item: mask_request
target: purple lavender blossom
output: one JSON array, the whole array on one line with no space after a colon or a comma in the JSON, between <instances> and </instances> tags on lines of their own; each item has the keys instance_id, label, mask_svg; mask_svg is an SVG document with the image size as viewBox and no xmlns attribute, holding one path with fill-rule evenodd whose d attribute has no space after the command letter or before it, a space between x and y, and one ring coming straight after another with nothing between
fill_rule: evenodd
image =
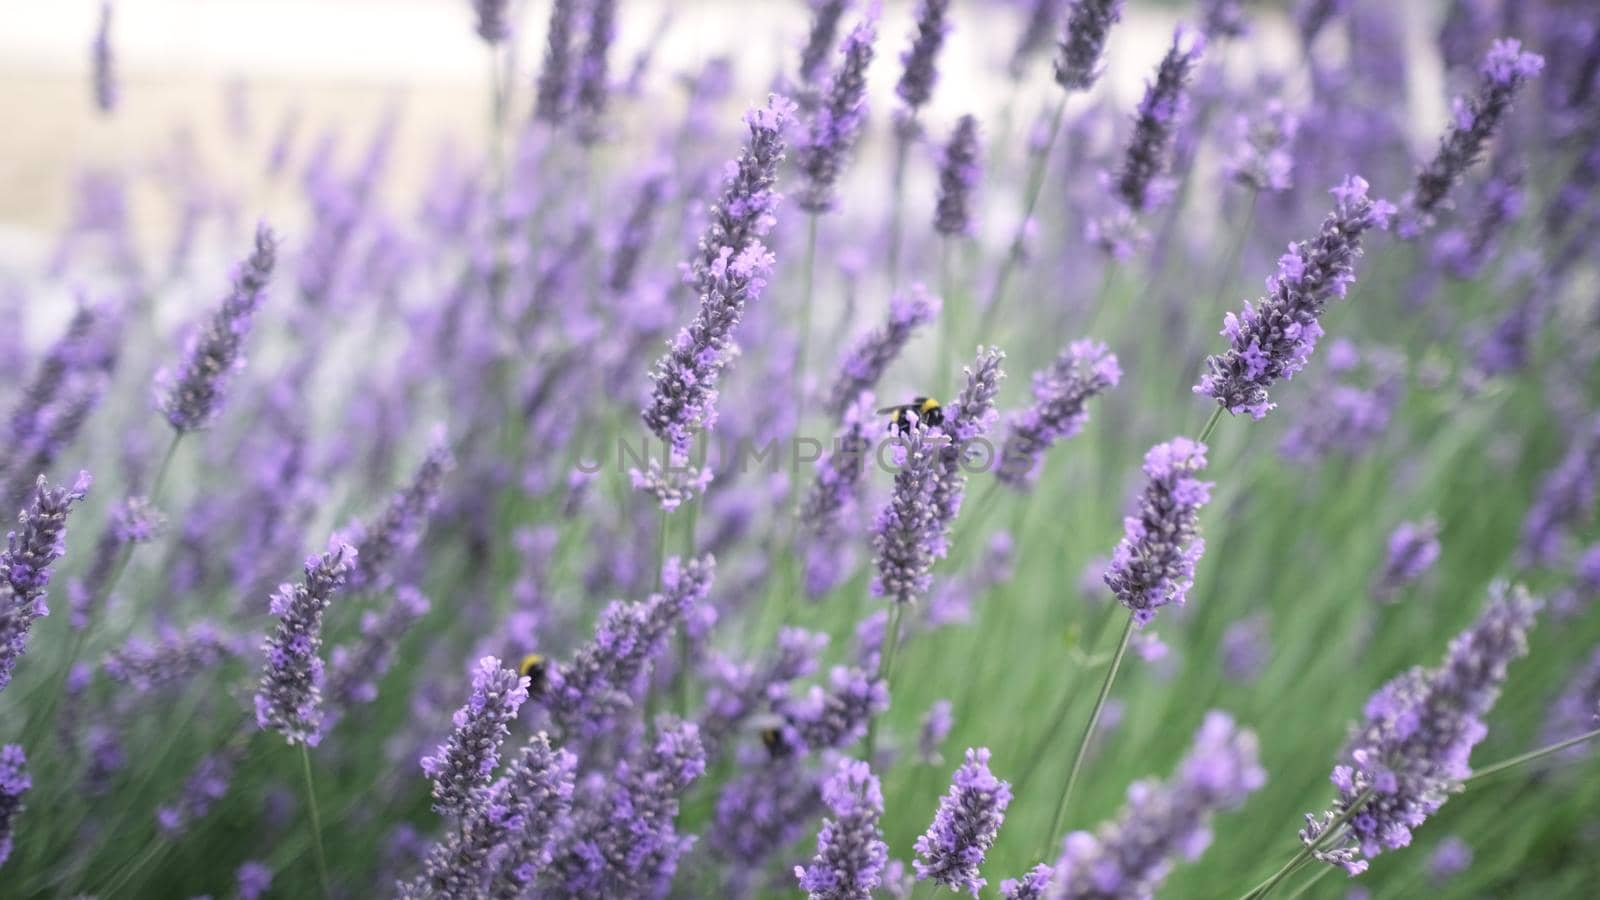
<instances>
[{"instance_id":1,"label":"purple lavender blossom","mask_svg":"<svg viewBox=\"0 0 1600 900\"><path fill-rule=\"evenodd\" d=\"M1414 668L1385 684L1367 702L1364 722L1355 729L1330 777L1339 793L1331 809L1320 818L1307 814L1301 840L1316 848L1316 857L1358 875L1380 853L1409 845L1413 830L1438 810L1470 771L1470 751L1488 732L1483 719L1498 697L1509 663L1527 652L1527 631L1532 627L1540 603L1520 588L1497 583L1491 587L1489 600L1479 620L1451 641L1444 663L1437 669ZM1368 790L1371 794L1338 834L1326 835L1328 827Z\"/></svg>"},{"instance_id":2,"label":"purple lavender blossom","mask_svg":"<svg viewBox=\"0 0 1600 900\"><path fill-rule=\"evenodd\" d=\"M927 536L936 558L942 558L948 553L948 535L963 502L966 480L966 470L974 453L974 444L984 438L998 417L993 407L1005 374L1001 366L1006 356L998 347L980 347L974 363L963 370L967 380L961 393L944 413L940 431L949 440L937 449L938 461L930 496L935 515Z\"/></svg>"},{"instance_id":3,"label":"purple lavender blossom","mask_svg":"<svg viewBox=\"0 0 1600 900\"><path fill-rule=\"evenodd\" d=\"M1104 343L1083 339L1071 343L1057 358L1050 368L1034 373L1032 389L1034 403L1026 410L1013 415L1009 424L1010 429L1001 452L1001 465L996 475L1002 482L1019 491L1027 490L1035 482L1042 467L1044 453L1055 441L1076 435L1088 419L1086 401L1119 383L1122 374L1117 360Z\"/></svg>"},{"instance_id":4,"label":"purple lavender blossom","mask_svg":"<svg viewBox=\"0 0 1600 900\"><path fill-rule=\"evenodd\" d=\"M503 42L510 37L511 29L508 20L508 12L509 0L473 0L473 7L476 14L476 34L489 45L495 45Z\"/></svg>"},{"instance_id":5,"label":"purple lavender blossom","mask_svg":"<svg viewBox=\"0 0 1600 900\"><path fill-rule=\"evenodd\" d=\"M583 52L578 62L575 95L575 106L580 117L579 138L586 142L592 142L601 135L600 120L605 111L610 90L608 56L615 34L616 0L590 0L588 30Z\"/></svg>"},{"instance_id":6,"label":"purple lavender blossom","mask_svg":"<svg viewBox=\"0 0 1600 900\"><path fill-rule=\"evenodd\" d=\"M858 338L847 351L839 367L839 374L830 392L826 409L833 417L843 417L847 409L862 393L873 390L887 369L901 353L918 328L937 319L941 306L940 298L931 295L920 285L914 285L909 293L892 297L888 318L884 325Z\"/></svg>"},{"instance_id":7,"label":"purple lavender blossom","mask_svg":"<svg viewBox=\"0 0 1600 900\"><path fill-rule=\"evenodd\" d=\"M980 149L976 117L966 113L959 119L940 155L939 178L939 190L935 207L934 230L945 238L970 237L976 228L973 212L975 189L981 177Z\"/></svg>"},{"instance_id":8,"label":"purple lavender blossom","mask_svg":"<svg viewBox=\"0 0 1600 900\"><path fill-rule=\"evenodd\" d=\"M775 260L759 241L776 222L774 214L780 197L773 189L784 146L782 134L795 109L793 102L774 95L765 107L752 109L744 118L750 132L747 144L724 178L721 198L710 214L710 221L700 240L698 256L690 267L690 278L699 294L699 309L693 321L679 333L651 373L653 398L641 416L646 425L678 454L686 454L695 431L715 425L716 381L738 348L732 339L748 302L759 298Z\"/></svg>"},{"instance_id":9,"label":"purple lavender blossom","mask_svg":"<svg viewBox=\"0 0 1600 900\"><path fill-rule=\"evenodd\" d=\"M1055 81L1067 91L1087 91L1098 80L1103 68L1102 58L1105 42L1111 26L1121 18L1122 0L1073 0L1055 61Z\"/></svg>"},{"instance_id":10,"label":"purple lavender blossom","mask_svg":"<svg viewBox=\"0 0 1600 900\"><path fill-rule=\"evenodd\" d=\"M1386 433L1405 389L1405 367L1403 359L1382 349L1373 349L1362 355L1348 340L1338 339L1330 346L1328 370L1332 376L1331 382L1320 386L1321 405L1300 409L1284 435L1278 449L1285 458L1303 464L1313 464L1335 455L1354 459L1370 451ZM1352 360L1349 365L1334 365L1335 354L1346 355Z\"/></svg>"},{"instance_id":11,"label":"purple lavender blossom","mask_svg":"<svg viewBox=\"0 0 1600 900\"><path fill-rule=\"evenodd\" d=\"M348 580L352 590L379 588L393 577L390 570L396 559L410 555L420 539L428 518L437 503L444 478L454 467L454 460L440 428L434 436L430 449L408 484L393 496L380 516L371 522L350 527L342 537L356 549L356 565Z\"/></svg>"},{"instance_id":12,"label":"purple lavender blossom","mask_svg":"<svg viewBox=\"0 0 1600 900\"><path fill-rule=\"evenodd\" d=\"M811 0L813 15L807 39L802 50L798 73L800 85L808 89L801 94L814 100L816 95L815 89L823 74L833 47L839 24L844 14L851 4L850 0Z\"/></svg>"},{"instance_id":13,"label":"purple lavender blossom","mask_svg":"<svg viewBox=\"0 0 1600 900\"><path fill-rule=\"evenodd\" d=\"M96 109L103 115L108 116L114 112L118 101L118 85L116 77L114 53L111 43L112 7L110 0L101 0L99 18L91 50L91 57L93 73L93 90Z\"/></svg>"},{"instance_id":14,"label":"purple lavender blossom","mask_svg":"<svg viewBox=\"0 0 1600 900\"><path fill-rule=\"evenodd\" d=\"M1525 81L1537 75L1543 69L1544 59L1537 54L1522 51L1520 42L1514 39L1496 40L1482 63L1477 93L1472 98L1457 98L1454 104L1452 127L1441 140L1437 154L1418 174L1415 188L1405 197L1398 233L1402 238L1413 239L1432 226L1435 213L1443 207L1451 189L1461 180L1466 169L1476 162L1510 108L1513 99Z\"/></svg>"},{"instance_id":15,"label":"purple lavender blossom","mask_svg":"<svg viewBox=\"0 0 1600 900\"><path fill-rule=\"evenodd\" d=\"M1458 836L1452 834L1440 842L1429 857L1428 868L1429 875L1435 885L1443 884L1470 867L1473 857L1471 846Z\"/></svg>"},{"instance_id":16,"label":"purple lavender blossom","mask_svg":"<svg viewBox=\"0 0 1600 900\"><path fill-rule=\"evenodd\" d=\"M1576 737L1600 726L1600 648L1595 648L1583 663L1578 666L1547 713L1539 743L1546 746ZM1580 759L1593 752L1592 747L1581 744L1560 751L1561 757L1569 761Z\"/></svg>"},{"instance_id":17,"label":"purple lavender blossom","mask_svg":"<svg viewBox=\"0 0 1600 900\"><path fill-rule=\"evenodd\" d=\"M819 658L829 642L828 635L787 626L779 631L771 657L761 666L735 663L714 653L705 668L708 685L699 730L710 756L715 760L728 739L765 703L787 695L791 682L815 673Z\"/></svg>"},{"instance_id":18,"label":"purple lavender blossom","mask_svg":"<svg viewBox=\"0 0 1600 900\"><path fill-rule=\"evenodd\" d=\"M1009 783L995 778L989 769L990 752L987 748L967 749L964 764L957 769L948 793L942 798L933 822L915 844L919 859L914 862L918 880L930 880L957 893L968 891L976 898L987 881L979 874L982 864L997 835L1012 796Z\"/></svg>"},{"instance_id":19,"label":"purple lavender blossom","mask_svg":"<svg viewBox=\"0 0 1600 900\"><path fill-rule=\"evenodd\" d=\"M929 101L938 78L937 56L951 27L948 18L951 0L920 0L915 16L915 33L911 45L900 57L905 69L896 87L896 94L906 105L905 117L909 120L915 117L919 109Z\"/></svg>"},{"instance_id":20,"label":"purple lavender blossom","mask_svg":"<svg viewBox=\"0 0 1600 900\"><path fill-rule=\"evenodd\" d=\"M380 611L369 610L363 613L360 626L362 638L352 646L339 645L330 652L326 695L332 708L337 711L358 703L370 703L378 697L377 683L389 669L400 641L405 634L429 609L429 600L413 586L403 586L396 590L393 602Z\"/></svg>"},{"instance_id":21,"label":"purple lavender blossom","mask_svg":"<svg viewBox=\"0 0 1600 900\"><path fill-rule=\"evenodd\" d=\"M841 666L831 669L828 689L814 685L805 696L795 701L786 697L774 702L774 710L783 721L781 732L782 745L800 752L842 748L860 739L872 717L888 709L889 699L886 685L863 669Z\"/></svg>"},{"instance_id":22,"label":"purple lavender blossom","mask_svg":"<svg viewBox=\"0 0 1600 900\"><path fill-rule=\"evenodd\" d=\"M1240 0L1201 0L1203 33L1210 39L1225 39L1242 37L1249 31Z\"/></svg>"},{"instance_id":23,"label":"purple lavender blossom","mask_svg":"<svg viewBox=\"0 0 1600 900\"><path fill-rule=\"evenodd\" d=\"M271 728L280 732L288 742L316 746L322 738L322 686L325 668L319 653L322 641L322 619L335 594L342 588L355 563L356 551L345 543L323 554L305 559L303 581L298 585L282 584L272 597L269 611L280 619L274 632L263 641L265 659L254 703L257 725L263 729Z\"/></svg>"},{"instance_id":24,"label":"purple lavender blossom","mask_svg":"<svg viewBox=\"0 0 1600 900\"><path fill-rule=\"evenodd\" d=\"M553 126L561 124L567 116L574 75L573 64L574 19L581 7L577 0L553 0L546 33L546 49L536 87L534 117Z\"/></svg>"},{"instance_id":25,"label":"purple lavender blossom","mask_svg":"<svg viewBox=\"0 0 1600 900\"><path fill-rule=\"evenodd\" d=\"M32 780L27 771L26 756L21 745L7 744L0 748L0 866L4 865L11 853L17 818L25 808L21 799L32 788Z\"/></svg>"},{"instance_id":26,"label":"purple lavender blossom","mask_svg":"<svg viewBox=\"0 0 1600 900\"><path fill-rule=\"evenodd\" d=\"M1240 619L1231 624L1224 633L1221 642L1222 671L1225 677L1236 682L1249 683L1257 680L1270 662L1272 649L1269 621L1265 614L1255 614Z\"/></svg>"},{"instance_id":27,"label":"purple lavender blossom","mask_svg":"<svg viewBox=\"0 0 1600 900\"><path fill-rule=\"evenodd\" d=\"M528 697L528 679L503 666L498 658L487 656L479 660L473 671L471 697L453 716L454 728L446 743L439 745L433 754L422 758L421 767L432 783L433 809L442 815L458 819L468 815L477 801L479 792L488 786L499 761L500 746L509 734L509 726Z\"/></svg>"},{"instance_id":28,"label":"purple lavender blossom","mask_svg":"<svg viewBox=\"0 0 1600 900\"><path fill-rule=\"evenodd\" d=\"M1267 294L1253 307L1247 302L1242 316L1228 313L1222 333L1232 345L1224 354L1207 357L1207 370L1193 391L1213 398L1232 415L1245 412L1260 420L1272 407L1267 390L1276 380L1290 378L1304 367L1323 331L1318 321L1330 300L1343 297L1355 278L1353 264L1361 253L1361 234L1371 227L1385 228L1395 208L1386 201L1367 197L1367 182L1358 176L1349 176L1331 191L1336 200L1335 209L1324 219L1319 236L1311 241L1293 244L1278 261L1278 273L1267 280Z\"/></svg>"},{"instance_id":29,"label":"purple lavender blossom","mask_svg":"<svg viewBox=\"0 0 1600 900\"><path fill-rule=\"evenodd\" d=\"M1454 278L1469 280L1478 277L1489 262L1499 241L1507 229L1521 217L1525 204L1524 173L1516 158L1509 154L1502 154L1497 161L1489 178L1479 190L1477 217L1467 226L1441 231L1433 242L1432 259Z\"/></svg>"},{"instance_id":30,"label":"purple lavender blossom","mask_svg":"<svg viewBox=\"0 0 1600 900\"><path fill-rule=\"evenodd\" d=\"M796 866L794 870L801 889L806 891L810 900L867 900L880 883L888 854L878 822L883 810L883 800L878 780L865 762L843 758L823 785L823 796L832 818L825 819L817 840L817 851L809 867Z\"/></svg>"},{"instance_id":31,"label":"purple lavender blossom","mask_svg":"<svg viewBox=\"0 0 1600 900\"><path fill-rule=\"evenodd\" d=\"M180 434L206 427L220 414L229 379L243 364L243 342L249 333L254 315L263 300L275 265L276 241L272 231L262 223L256 230L254 251L236 272L232 290L206 325L188 339L182 359L174 370L163 370L157 377L158 405L172 427Z\"/></svg>"},{"instance_id":32,"label":"purple lavender blossom","mask_svg":"<svg viewBox=\"0 0 1600 900\"><path fill-rule=\"evenodd\" d=\"M50 488L44 476L39 476L32 502L18 515L18 529L8 533L6 550L0 556L0 692L8 686L15 666L27 649L28 636L34 621L50 614L45 598L52 564L64 554L66 521L72 507L85 497L91 480L87 472L80 472L73 486Z\"/></svg>"},{"instance_id":33,"label":"purple lavender blossom","mask_svg":"<svg viewBox=\"0 0 1600 900\"><path fill-rule=\"evenodd\" d=\"M107 654L102 666L109 678L139 692L148 692L191 679L198 673L215 668L241 655L246 649L245 642L237 635L231 634L208 622L199 622L181 631L170 627L163 629L156 641L134 639Z\"/></svg>"},{"instance_id":34,"label":"purple lavender blossom","mask_svg":"<svg viewBox=\"0 0 1600 900\"><path fill-rule=\"evenodd\" d=\"M1596 418L1582 427L1573 437L1560 464L1545 476L1538 494L1523 523L1519 557L1523 565L1548 565L1560 557L1574 527L1585 524L1592 519L1597 495L1596 480L1600 473L1600 418Z\"/></svg>"},{"instance_id":35,"label":"purple lavender blossom","mask_svg":"<svg viewBox=\"0 0 1600 900\"><path fill-rule=\"evenodd\" d=\"M797 200L801 208L814 215L833 210L835 185L863 128L867 114L866 73L873 59L878 9L874 6L846 38L841 49L842 61L832 76L818 107L812 114L806 137L797 150L798 166L807 179Z\"/></svg>"},{"instance_id":36,"label":"purple lavender blossom","mask_svg":"<svg viewBox=\"0 0 1600 900\"><path fill-rule=\"evenodd\" d=\"M1019 35L1006 69L1014 82L1020 80L1035 57L1045 48L1057 26L1057 22L1063 5L1062 0L1031 0L1023 28Z\"/></svg>"},{"instance_id":37,"label":"purple lavender blossom","mask_svg":"<svg viewBox=\"0 0 1600 900\"><path fill-rule=\"evenodd\" d=\"M653 223L667 195L668 183L666 172L658 168L649 171L640 183L637 198L617 234L606 281L607 287L618 295L627 294L634 284L638 267L648 246Z\"/></svg>"},{"instance_id":38,"label":"purple lavender blossom","mask_svg":"<svg viewBox=\"0 0 1600 900\"><path fill-rule=\"evenodd\" d=\"M873 444L867 430L878 422L873 395L869 391L859 395L842 410L842 423L834 438L832 450L817 462L815 478L801 508L801 522L808 533L819 539L825 540L837 534L841 516L858 501L866 461Z\"/></svg>"},{"instance_id":39,"label":"purple lavender blossom","mask_svg":"<svg viewBox=\"0 0 1600 900\"><path fill-rule=\"evenodd\" d=\"M1050 885L1050 880L1054 871L1051 866L1042 863L1037 865L1020 879L1005 879L1000 886L1001 896L1006 900L1043 900Z\"/></svg>"},{"instance_id":40,"label":"purple lavender blossom","mask_svg":"<svg viewBox=\"0 0 1600 900\"><path fill-rule=\"evenodd\" d=\"M715 826L708 830L708 841L717 857L732 864L731 887L747 889L733 891L736 896L748 892L748 883L761 876L762 864L773 854L794 844L808 828L812 819L822 809L822 799L815 774L794 754L771 755L767 750L753 749L743 760L746 769L725 783L716 804Z\"/></svg>"},{"instance_id":41,"label":"purple lavender blossom","mask_svg":"<svg viewBox=\"0 0 1600 900\"><path fill-rule=\"evenodd\" d=\"M1293 154L1292 149L1299 126L1299 117L1276 98L1267 101L1258 112L1238 115L1236 122L1236 144L1223 163L1224 175L1254 191L1283 192L1292 186Z\"/></svg>"},{"instance_id":42,"label":"purple lavender blossom","mask_svg":"<svg viewBox=\"0 0 1600 900\"><path fill-rule=\"evenodd\" d=\"M273 870L261 862L252 860L244 863L236 871L236 892L239 900L258 900L270 889L273 879Z\"/></svg>"},{"instance_id":43,"label":"purple lavender blossom","mask_svg":"<svg viewBox=\"0 0 1600 900\"><path fill-rule=\"evenodd\" d=\"M1429 518L1420 521L1400 523L1388 538L1386 559L1375 589L1380 598L1393 599L1400 589L1417 581L1430 570L1439 558L1441 551L1438 535L1439 526L1436 520Z\"/></svg>"},{"instance_id":44,"label":"purple lavender blossom","mask_svg":"<svg viewBox=\"0 0 1600 900\"><path fill-rule=\"evenodd\" d=\"M707 599L715 572L715 561L710 555L685 561L671 557L663 568L661 593L651 595L646 601L633 603L615 601L606 608L597 624L593 641L578 650L570 664L557 666L548 674L548 684L540 699L566 737L592 737L602 732L613 716L632 705L643 673L660 653L668 635Z\"/></svg>"},{"instance_id":45,"label":"purple lavender blossom","mask_svg":"<svg viewBox=\"0 0 1600 900\"><path fill-rule=\"evenodd\" d=\"M1066 900L1108 897L1146 897L1154 894L1171 870L1174 858L1196 859L1210 842L1210 820L1215 812L1235 808L1266 781L1257 759L1257 739L1252 731L1238 729L1229 715L1211 710L1197 732L1192 749L1169 782L1141 781L1129 787L1126 806L1117 819L1102 824L1094 834L1080 831L1067 835L1051 881L1049 896Z\"/></svg>"},{"instance_id":46,"label":"purple lavender blossom","mask_svg":"<svg viewBox=\"0 0 1600 900\"><path fill-rule=\"evenodd\" d=\"M1204 550L1204 541L1198 534L1198 512L1209 501L1212 484L1194 477L1207 464L1205 445L1180 437L1152 447L1145 457L1143 469L1149 481L1141 497L1137 514L1124 519L1125 536L1115 550L1103 581L1131 612L1140 627L1148 623L1160 607L1174 603L1182 605L1193 582L1194 568Z\"/></svg>"},{"instance_id":47,"label":"purple lavender blossom","mask_svg":"<svg viewBox=\"0 0 1600 900\"><path fill-rule=\"evenodd\" d=\"M951 701L944 699L934 701L924 717L919 731L918 748L918 759L925 764L932 765L942 762L940 748L947 738L953 725Z\"/></svg>"},{"instance_id":48,"label":"purple lavender blossom","mask_svg":"<svg viewBox=\"0 0 1600 900\"><path fill-rule=\"evenodd\" d=\"M35 446L48 428L50 409L58 403L62 395L80 374L94 367L95 334L106 317L105 312L97 306L82 304L76 308L63 334L53 342L38 361L33 376L18 390L18 399L5 424L4 441L0 443L0 471L9 476L26 478L28 487L38 471L28 471L24 463L28 448Z\"/></svg>"},{"instance_id":49,"label":"purple lavender blossom","mask_svg":"<svg viewBox=\"0 0 1600 900\"><path fill-rule=\"evenodd\" d=\"M941 452L929 430L919 423L908 429L894 448L897 468L891 500L878 514L874 527L875 572L871 589L874 596L888 597L896 603L913 603L925 596L931 583L931 568L942 547L942 533L936 537L935 528L940 522L940 510L933 497L941 466Z\"/></svg>"},{"instance_id":50,"label":"purple lavender blossom","mask_svg":"<svg viewBox=\"0 0 1600 900\"><path fill-rule=\"evenodd\" d=\"M242 744L234 743L202 758L190 772L174 802L161 805L156 812L156 824L161 833L170 840L186 832L189 827L207 816L214 805L226 795L244 753Z\"/></svg>"}]
</instances>

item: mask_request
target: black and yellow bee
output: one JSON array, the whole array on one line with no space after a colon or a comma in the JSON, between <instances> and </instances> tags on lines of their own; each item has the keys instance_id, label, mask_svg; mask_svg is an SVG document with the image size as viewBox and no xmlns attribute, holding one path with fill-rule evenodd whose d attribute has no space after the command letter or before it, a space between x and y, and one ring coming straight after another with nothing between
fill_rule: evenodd
<instances>
[{"instance_id":1,"label":"black and yellow bee","mask_svg":"<svg viewBox=\"0 0 1600 900\"><path fill-rule=\"evenodd\" d=\"M770 758L776 759L789 755L793 749L786 739L781 727L767 727L760 730L759 735L762 743L768 752Z\"/></svg>"},{"instance_id":2,"label":"black and yellow bee","mask_svg":"<svg viewBox=\"0 0 1600 900\"><path fill-rule=\"evenodd\" d=\"M898 428L903 435L910 432L912 419L907 413L915 413L917 421L924 426L938 426L943 424L943 412L939 400L929 397L917 396L909 403L877 409L879 415L889 415L889 430Z\"/></svg>"},{"instance_id":3,"label":"black and yellow bee","mask_svg":"<svg viewBox=\"0 0 1600 900\"><path fill-rule=\"evenodd\" d=\"M518 668L519 674L529 678L529 696L539 696L547 685L549 664L546 657L538 653L528 653L522 659Z\"/></svg>"}]
</instances>

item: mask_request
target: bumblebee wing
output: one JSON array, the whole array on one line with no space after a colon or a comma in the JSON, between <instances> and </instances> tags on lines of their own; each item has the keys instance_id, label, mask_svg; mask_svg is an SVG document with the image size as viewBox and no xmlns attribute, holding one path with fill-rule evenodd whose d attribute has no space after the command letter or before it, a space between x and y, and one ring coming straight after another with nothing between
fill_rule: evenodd
<instances>
[{"instance_id":1,"label":"bumblebee wing","mask_svg":"<svg viewBox=\"0 0 1600 900\"><path fill-rule=\"evenodd\" d=\"M877 415L884 415L899 412L911 407L907 404L896 405L880 408L875 411Z\"/></svg>"}]
</instances>

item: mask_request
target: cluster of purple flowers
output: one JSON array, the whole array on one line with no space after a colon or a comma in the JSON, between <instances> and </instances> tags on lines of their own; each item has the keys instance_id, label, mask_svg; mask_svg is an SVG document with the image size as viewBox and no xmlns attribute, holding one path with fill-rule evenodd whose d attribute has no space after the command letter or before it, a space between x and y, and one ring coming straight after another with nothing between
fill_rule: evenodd
<instances>
[{"instance_id":1,"label":"cluster of purple flowers","mask_svg":"<svg viewBox=\"0 0 1600 900\"><path fill-rule=\"evenodd\" d=\"M39 477L32 502L19 516L18 529L8 533L5 552L0 555L0 691L10 683L13 670L26 650L32 623L50 612L45 599L52 566L65 552L66 521L72 507L85 498L91 480L87 473L80 473L71 487L50 487L43 475Z\"/></svg>"},{"instance_id":2,"label":"cluster of purple flowers","mask_svg":"<svg viewBox=\"0 0 1600 900\"><path fill-rule=\"evenodd\" d=\"M1198 534L1198 512L1209 501L1212 484L1194 476L1206 466L1206 446L1182 437L1155 446L1146 454L1143 469L1149 481L1140 499L1137 514L1124 519L1124 537L1115 550L1104 577L1104 582L1132 614L1137 625L1147 624L1162 605L1183 604L1193 581L1195 567L1204 550L1204 541Z\"/></svg>"},{"instance_id":3,"label":"cluster of purple flowers","mask_svg":"<svg viewBox=\"0 0 1600 900\"><path fill-rule=\"evenodd\" d=\"M1032 386L1034 404L1012 417L1003 449L998 477L1009 486L1021 490L1033 484L1043 463L1043 452L1056 441L1074 436L1088 420L1086 401L1118 384L1122 374L1116 356L1102 343L1086 339L1072 342L1048 369L1035 373Z\"/></svg>"}]
</instances>

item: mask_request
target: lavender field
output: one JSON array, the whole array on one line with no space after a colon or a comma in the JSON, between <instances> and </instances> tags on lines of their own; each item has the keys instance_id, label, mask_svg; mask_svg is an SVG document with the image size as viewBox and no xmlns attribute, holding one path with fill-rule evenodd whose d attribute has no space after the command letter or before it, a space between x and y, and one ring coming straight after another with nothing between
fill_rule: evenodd
<instances>
[{"instance_id":1,"label":"lavender field","mask_svg":"<svg viewBox=\"0 0 1600 900\"><path fill-rule=\"evenodd\" d=\"M0 139L0 504L9 523L0 569L0 898L743 898L1590 898L1600 875L1600 240L1600 6L1564 0L1177 0L688 0L437 0L419 30L406 4L326 2L330 33L356 21L364 52L417 61L422 84L465 57L481 78L419 93L271 73L258 61L316 54L329 38L301 25L236 33L222 4L192 34L229 64L225 85L145 64L175 0L82 1L69 73L76 126L20 99L51 88L0 84L12 136Z\"/></svg>"}]
</instances>

